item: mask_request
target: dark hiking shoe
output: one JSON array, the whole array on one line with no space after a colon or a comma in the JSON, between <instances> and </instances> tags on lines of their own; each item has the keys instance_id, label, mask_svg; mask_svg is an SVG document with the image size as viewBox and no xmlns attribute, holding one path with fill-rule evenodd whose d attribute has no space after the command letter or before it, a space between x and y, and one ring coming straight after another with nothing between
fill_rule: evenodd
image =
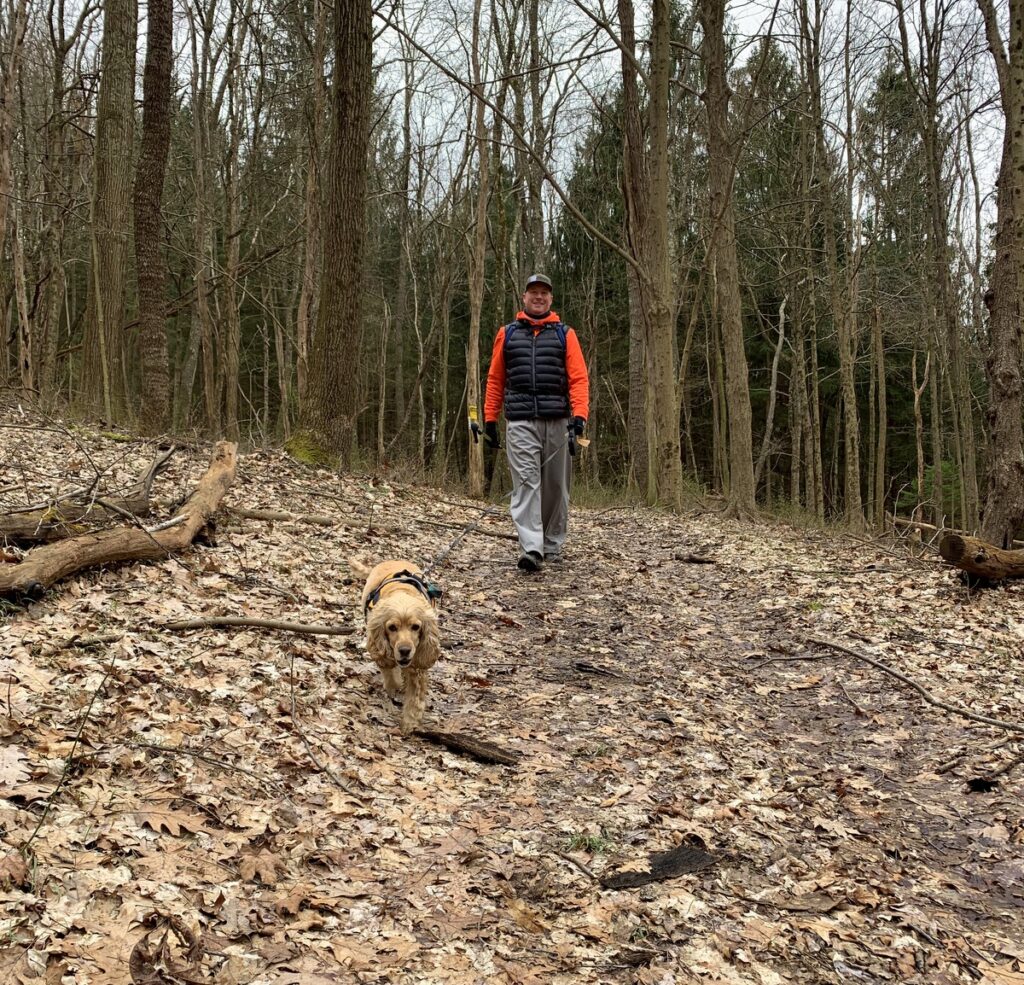
<instances>
[{"instance_id":1,"label":"dark hiking shoe","mask_svg":"<svg viewBox=\"0 0 1024 985\"><path fill-rule=\"evenodd\" d=\"M520 557L518 561L518 568L524 571L531 572L539 571L543 563L543 558L538 552L524 552Z\"/></svg>"}]
</instances>

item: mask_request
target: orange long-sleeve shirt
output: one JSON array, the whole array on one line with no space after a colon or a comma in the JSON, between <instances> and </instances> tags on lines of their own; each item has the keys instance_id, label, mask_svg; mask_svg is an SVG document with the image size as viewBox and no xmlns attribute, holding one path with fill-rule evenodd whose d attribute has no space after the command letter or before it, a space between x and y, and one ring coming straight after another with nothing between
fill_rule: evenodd
<instances>
[{"instance_id":1,"label":"orange long-sleeve shirt","mask_svg":"<svg viewBox=\"0 0 1024 985\"><path fill-rule=\"evenodd\" d=\"M586 420L589 415L589 376L577 334L573 328L566 326L565 345L566 371L569 389L569 399L572 416L578 416ZM506 378L506 371L504 355L505 326L498 331L495 339L488 373L484 406L484 421L499 421L502 411ZM516 320L534 326L534 334L538 333L544 325L561 321L556 312L550 312L545 318L537 320L530 318L521 310L516 316Z\"/></svg>"}]
</instances>

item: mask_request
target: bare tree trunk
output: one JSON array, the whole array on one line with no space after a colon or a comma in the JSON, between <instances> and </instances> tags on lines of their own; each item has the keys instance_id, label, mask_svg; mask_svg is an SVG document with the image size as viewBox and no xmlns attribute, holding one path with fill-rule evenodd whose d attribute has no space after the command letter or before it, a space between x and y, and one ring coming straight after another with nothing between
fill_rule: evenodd
<instances>
[{"instance_id":1,"label":"bare tree trunk","mask_svg":"<svg viewBox=\"0 0 1024 985\"><path fill-rule=\"evenodd\" d=\"M779 308L779 315L778 338L772 365L769 404L766 415L765 429L754 475L754 489L759 485L763 470L769 454L773 435L774 415L777 398L779 367L780 358L785 338L785 314L788 298L784 297Z\"/></svg>"},{"instance_id":2,"label":"bare tree trunk","mask_svg":"<svg viewBox=\"0 0 1024 985\"><path fill-rule=\"evenodd\" d=\"M808 450L808 463L810 467L812 496L808 500L808 505L813 507L814 513L819 522L824 522L825 514L823 447L820 390L820 379L817 340L817 313L812 292L812 312L809 345L811 360L810 372L811 392L807 407L807 423L810 439Z\"/></svg>"},{"instance_id":3,"label":"bare tree trunk","mask_svg":"<svg viewBox=\"0 0 1024 985\"><path fill-rule=\"evenodd\" d=\"M837 234L834 201L828 181L828 151L824 136L825 126L820 74L821 33L822 28L820 10L816 2L813 23L807 8L807 0L803 0L800 12L803 43L805 49L812 121L814 127L816 164L823 172L816 177L820 195L820 209L824 227L825 253L830 285L831 306L840 360L840 376L843 407L844 466L844 514L847 522L855 528L863 525L863 511L860 487L860 457L858 412L855 383L856 355L856 339L851 303L853 288L850 279L854 276L853 261L848 256L845 272L840 269L837 247Z\"/></svg>"},{"instance_id":4,"label":"bare tree trunk","mask_svg":"<svg viewBox=\"0 0 1024 985\"><path fill-rule=\"evenodd\" d=\"M633 266L628 266L626 271L629 303L629 385L627 437L629 452L630 482L640 491L646 495L649 473L648 434L650 430L647 393L645 339L642 303L638 274Z\"/></svg>"},{"instance_id":5,"label":"bare tree trunk","mask_svg":"<svg viewBox=\"0 0 1024 985\"><path fill-rule=\"evenodd\" d=\"M674 301L669 252L668 78L670 67L669 37L670 32L668 0L654 0L652 7L652 37L647 137L641 119L635 56L634 10L631 0L617 0L622 34L622 65L625 131L624 168L624 194L626 209L626 239L637 266L637 283L644 334L644 363L647 386L648 501L679 509L682 495L682 471L676 369Z\"/></svg>"},{"instance_id":6,"label":"bare tree trunk","mask_svg":"<svg viewBox=\"0 0 1024 985\"><path fill-rule=\"evenodd\" d=\"M402 124L402 145L399 169L398 198L398 250L393 324L394 348L393 386L395 421L396 425L405 419L406 384L404 379L406 330L408 321L408 296L409 266L408 245L410 233L410 214L409 203L412 145L411 122L413 88L412 73L413 69L412 52L407 50L404 67L405 79Z\"/></svg>"},{"instance_id":7,"label":"bare tree trunk","mask_svg":"<svg viewBox=\"0 0 1024 985\"><path fill-rule=\"evenodd\" d=\"M925 158L930 229L928 240L932 270L930 284L937 284L939 316L944 327L951 389L952 439L961 456L959 472L964 491L963 506L968 516L976 513L978 496L976 472L977 466L970 392L968 359L962 348L962 335L951 275L950 226L946 184L943 177L943 149L940 131L943 75L944 35L946 24L946 9L937 5L930 18L924 1L920 5L921 20L917 30L919 53L916 68L911 64L909 40L902 0L895 0L905 75L917 98L918 122ZM938 481L942 482L940 461L936 464ZM943 511L940 497L939 514Z\"/></svg>"},{"instance_id":8,"label":"bare tree trunk","mask_svg":"<svg viewBox=\"0 0 1024 985\"><path fill-rule=\"evenodd\" d=\"M226 248L224 285L225 289L224 345L219 368L222 375L224 433L230 441L238 442L240 430L238 404L240 382L241 318L239 294L241 229L241 195L239 175L239 152L243 131L246 127L244 87L239 66L251 10L251 1L237 20L230 39L230 55L228 63L227 111L228 115L228 143L224 165L225 229Z\"/></svg>"},{"instance_id":9,"label":"bare tree trunk","mask_svg":"<svg viewBox=\"0 0 1024 985\"><path fill-rule=\"evenodd\" d=\"M300 424L288 445L289 451L304 460L314 462L339 462L343 468L350 464L355 447L360 398L358 376L362 331L366 195L372 85L372 13L370 0L351 0L336 5L334 35L334 78L332 100L331 154L324 219L324 274L316 330L312 343L307 399L300 416Z\"/></svg>"},{"instance_id":10,"label":"bare tree trunk","mask_svg":"<svg viewBox=\"0 0 1024 985\"><path fill-rule=\"evenodd\" d=\"M440 281L437 297L438 310L441 321L441 330L438 386L439 402L435 414L437 431L433 454L432 463L440 466L439 473L441 477L446 476L448 467L448 456L447 449L449 368L448 363L450 352L450 290L451 280L447 265L438 274Z\"/></svg>"},{"instance_id":11,"label":"bare tree trunk","mask_svg":"<svg viewBox=\"0 0 1024 985\"><path fill-rule=\"evenodd\" d=\"M17 322L17 352L21 398L26 401L32 400L36 397L35 374L33 355L32 326L29 314L24 255L24 247L21 224L16 206L15 213L15 220L12 226L12 248L14 281Z\"/></svg>"},{"instance_id":12,"label":"bare tree trunk","mask_svg":"<svg viewBox=\"0 0 1024 985\"><path fill-rule=\"evenodd\" d=\"M530 136L534 154L527 162L527 200L529 239L526 245L528 260L527 264L531 269L544 268L547 262L543 209L541 194L542 174L538 162L544 158L545 132L541 84L541 68L539 10L539 0L527 0L527 35L529 39L529 82L531 111Z\"/></svg>"},{"instance_id":13,"label":"bare tree trunk","mask_svg":"<svg viewBox=\"0 0 1024 985\"><path fill-rule=\"evenodd\" d=\"M793 330L789 393L790 460L790 502L795 507L801 506L805 472L803 467L806 395L806 376L805 347L801 306L795 302L794 309ZM809 506L811 497L808 493L807 502Z\"/></svg>"},{"instance_id":14,"label":"bare tree trunk","mask_svg":"<svg viewBox=\"0 0 1024 985\"><path fill-rule=\"evenodd\" d=\"M289 313L286 317L291 317L293 294L291 299L286 298L282 304L276 305L273 319L274 327L274 348L277 376L279 406L276 430L281 439L286 440L290 437L290 354L285 340L290 334L278 313L283 310ZM265 297L265 305L270 302L269 292Z\"/></svg>"},{"instance_id":15,"label":"bare tree trunk","mask_svg":"<svg viewBox=\"0 0 1024 985\"><path fill-rule=\"evenodd\" d=\"M141 143L134 190L134 217L139 329L138 357L141 380L139 425L144 434L159 434L167 428L170 406L170 372L165 320L165 292L166 264L162 248L163 232L161 206L170 138L170 114L173 13L173 0L149 0L147 23L147 47L143 85L143 110Z\"/></svg>"},{"instance_id":16,"label":"bare tree trunk","mask_svg":"<svg viewBox=\"0 0 1024 985\"><path fill-rule=\"evenodd\" d=\"M470 263L469 301L470 309L469 339L467 345L467 400L470 407L481 408L480 350L480 327L484 288L487 210L489 187L489 144L484 112L482 71L480 62L481 32L481 0L475 0L473 17L472 72L474 94L475 130L478 164L475 228ZM470 443L468 447L468 464L469 492L472 497L484 496L484 466L483 443Z\"/></svg>"},{"instance_id":17,"label":"bare tree trunk","mask_svg":"<svg viewBox=\"0 0 1024 985\"><path fill-rule=\"evenodd\" d=\"M376 429L376 460L379 467L384 466L386 454L385 439L388 379L387 378L387 366L388 348L391 325L391 318L390 309L385 300L377 354L377 377L378 383Z\"/></svg>"},{"instance_id":18,"label":"bare tree trunk","mask_svg":"<svg viewBox=\"0 0 1024 985\"><path fill-rule=\"evenodd\" d=\"M63 19L57 18L52 27L53 62L49 114L44 130L45 156L42 178L44 198L49 205L41 234L39 279L43 284L43 292L38 311L37 338L39 357L37 368L37 382L44 406L52 408L58 400L57 359L62 307L65 298L66 284L63 256L66 219L73 209L72 170L66 150L67 143L65 70L68 55L82 31L83 14L69 37Z\"/></svg>"},{"instance_id":19,"label":"bare tree trunk","mask_svg":"<svg viewBox=\"0 0 1024 985\"><path fill-rule=\"evenodd\" d=\"M1009 48L1004 50L993 0L977 0L985 20L988 42L996 65L1005 120L1004 136L998 183L997 204L998 214L990 286L984 298L989 311L989 352L985 363L989 384L989 458L982 526L982 538L997 546L1008 547L1024 521L1024 430L1022 426L1022 309L1021 286L1024 281L1024 0L1009 0Z\"/></svg>"},{"instance_id":20,"label":"bare tree trunk","mask_svg":"<svg viewBox=\"0 0 1024 985\"><path fill-rule=\"evenodd\" d=\"M14 95L19 76L24 38L27 25L27 0L18 0L6 30L3 34L8 42L8 48L3 54L3 71L0 75L0 253L2 250L6 235L8 205L10 201L13 182L11 155L14 116L13 111Z\"/></svg>"},{"instance_id":21,"label":"bare tree trunk","mask_svg":"<svg viewBox=\"0 0 1024 985\"><path fill-rule=\"evenodd\" d=\"M193 230L193 274L195 286L195 319L197 363L201 357L202 375L202 400L206 427L210 434L219 435L221 431L220 403L218 399L216 371L218 354L216 344L217 334L209 304L212 268L210 168L211 164L210 123L213 113L211 107L211 82L217 67L212 48L215 3L211 2L209 6L191 5L187 8L191 31L193 127L193 160L195 196L195 214ZM190 404L195 370L185 378L186 394Z\"/></svg>"},{"instance_id":22,"label":"bare tree trunk","mask_svg":"<svg viewBox=\"0 0 1024 985\"><path fill-rule=\"evenodd\" d=\"M875 527L881 529L885 516L885 501L888 418L885 353L882 329L882 319L880 307L876 304L874 311L872 336L873 340L876 381L875 389L877 405L875 459L872 520Z\"/></svg>"},{"instance_id":23,"label":"bare tree trunk","mask_svg":"<svg viewBox=\"0 0 1024 985\"><path fill-rule=\"evenodd\" d=\"M136 0L107 0L104 6L101 77L97 110L92 207L92 274L89 279L83 346L82 392L86 406L93 410L100 406L108 419L123 413L126 405L123 333L122 329L131 224L132 173L137 5Z\"/></svg>"},{"instance_id":24,"label":"bare tree trunk","mask_svg":"<svg viewBox=\"0 0 1024 985\"><path fill-rule=\"evenodd\" d=\"M313 0L314 12L314 33L312 41L311 94L305 105L307 159L303 222L304 246L301 286L296 323L296 384L300 410L305 400L309 367L309 342L311 335L311 326L315 324L318 310L319 280L317 273L321 266L320 159L322 144L322 124L327 98L324 70L327 27L327 0Z\"/></svg>"},{"instance_id":25,"label":"bare tree trunk","mask_svg":"<svg viewBox=\"0 0 1024 985\"><path fill-rule=\"evenodd\" d=\"M930 415L931 447L933 466L932 486L929 498L933 524L942 525L944 516L944 477L943 473L944 441L942 414L942 377L940 365L942 350L941 338L935 337L941 333L935 332L929 343L931 362L930 387L931 409Z\"/></svg>"},{"instance_id":26,"label":"bare tree trunk","mask_svg":"<svg viewBox=\"0 0 1024 985\"><path fill-rule=\"evenodd\" d=\"M715 281L725 360L729 437L729 481L728 508L733 515L748 515L755 509L755 485L753 461L751 413L746 355L744 346L733 199L734 161L728 118L729 89L726 74L724 31L725 0L702 0L699 14L704 36L701 49L707 80L705 99L708 123L709 193L712 228L710 250L714 258L716 273Z\"/></svg>"},{"instance_id":27,"label":"bare tree trunk","mask_svg":"<svg viewBox=\"0 0 1024 985\"><path fill-rule=\"evenodd\" d=\"M917 381L917 350L914 351L912 365L912 386L914 402L915 440L917 468L917 501L912 518L918 521L922 520L926 499L925 480L924 428L921 407L921 398L929 380L930 352L927 358L920 388Z\"/></svg>"}]
</instances>

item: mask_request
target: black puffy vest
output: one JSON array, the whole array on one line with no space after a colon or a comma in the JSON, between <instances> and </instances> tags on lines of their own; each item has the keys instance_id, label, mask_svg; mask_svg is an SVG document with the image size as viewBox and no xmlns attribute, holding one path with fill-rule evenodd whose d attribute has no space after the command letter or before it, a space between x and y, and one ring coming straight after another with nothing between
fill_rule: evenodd
<instances>
[{"instance_id":1,"label":"black puffy vest","mask_svg":"<svg viewBox=\"0 0 1024 985\"><path fill-rule=\"evenodd\" d=\"M548 323L540 326L536 335L532 323L516 321L506 326L504 352L506 377L505 382L504 411L507 421L518 421L538 418L553 419L567 417L570 411L564 337L566 329L562 323Z\"/></svg>"}]
</instances>

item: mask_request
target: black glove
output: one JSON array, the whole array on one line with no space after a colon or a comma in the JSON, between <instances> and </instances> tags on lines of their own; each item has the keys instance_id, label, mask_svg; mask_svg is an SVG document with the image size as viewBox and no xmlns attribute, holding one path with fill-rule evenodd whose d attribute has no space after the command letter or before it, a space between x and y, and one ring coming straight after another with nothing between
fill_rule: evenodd
<instances>
[{"instance_id":1,"label":"black glove","mask_svg":"<svg viewBox=\"0 0 1024 985\"><path fill-rule=\"evenodd\" d=\"M501 448L496 421L487 421L484 428L486 444L493 449L497 449Z\"/></svg>"},{"instance_id":2,"label":"black glove","mask_svg":"<svg viewBox=\"0 0 1024 985\"><path fill-rule=\"evenodd\" d=\"M583 435L586 424L586 419L576 415L572 420L570 428L577 437Z\"/></svg>"}]
</instances>

